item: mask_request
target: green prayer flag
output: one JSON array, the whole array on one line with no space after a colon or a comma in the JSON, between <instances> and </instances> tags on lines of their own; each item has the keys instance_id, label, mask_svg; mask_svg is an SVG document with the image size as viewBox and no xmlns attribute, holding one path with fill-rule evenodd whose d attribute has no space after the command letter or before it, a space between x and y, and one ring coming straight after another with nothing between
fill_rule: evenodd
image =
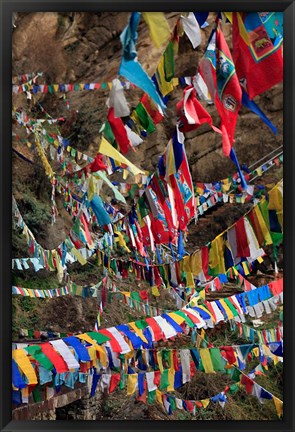
<instances>
[{"instance_id":1,"label":"green prayer flag","mask_svg":"<svg viewBox=\"0 0 295 432\"><path fill-rule=\"evenodd\" d=\"M229 370L232 371L232 380L236 382L238 382L240 379L241 372L237 369L236 368L233 368Z\"/></svg>"},{"instance_id":2,"label":"green prayer flag","mask_svg":"<svg viewBox=\"0 0 295 432\"><path fill-rule=\"evenodd\" d=\"M168 387L169 385L169 381L168 376L169 370L165 368L161 374L161 378L159 386L159 390L162 390Z\"/></svg>"},{"instance_id":3,"label":"green prayer flag","mask_svg":"<svg viewBox=\"0 0 295 432\"><path fill-rule=\"evenodd\" d=\"M171 41L170 41L167 46L165 51L164 52L164 66L165 80L168 82L172 81L171 80L174 76L174 60L173 45Z\"/></svg>"},{"instance_id":4,"label":"green prayer flag","mask_svg":"<svg viewBox=\"0 0 295 432\"><path fill-rule=\"evenodd\" d=\"M109 337L102 334L98 332L87 332L87 335L90 337L99 344L101 344L111 339Z\"/></svg>"},{"instance_id":5,"label":"green prayer flag","mask_svg":"<svg viewBox=\"0 0 295 432\"><path fill-rule=\"evenodd\" d=\"M138 199L138 206L141 217L143 218L149 214L149 208L143 196Z\"/></svg>"},{"instance_id":6,"label":"green prayer flag","mask_svg":"<svg viewBox=\"0 0 295 432\"><path fill-rule=\"evenodd\" d=\"M131 298L137 302L140 302L141 300L138 292L131 292Z\"/></svg>"},{"instance_id":7,"label":"green prayer flag","mask_svg":"<svg viewBox=\"0 0 295 432\"><path fill-rule=\"evenodd\" d=\"M136 108L135 111L139 119L141 124L143 127L147 132L149 134L155 131L155 126L150 116L144 107L142 103L139 103Z\"/></svg>"},{"instance_id":8,"label":"green prayer flag","mask_svg":"<svg viewBox=\"0 0 295 432\"><path fill-rule=\"evenodd\" d=\"M125 387L126 383L127 374L122 373L121 375L121 379L119 385L119 387L122 391Z\"/></svg>"},{"instance_id":9,"label":"green prayer flag","mask_svg":"<svg viewBox=\"0 0 295 432\"><path fill-rule=\"evenodd\" d=\"M239 389L239 387L237 383L233 384L229 387L228 394L231 394L229 395L236 393Z\"/></svg>"},{"instance_id":10,"label":"green prayer flag","mask_svg":"<svg viewBox=\"0 0 295 432\"><path fill-rule=\"evenodd\" d=\"M139 320L135 321L135 325L139 328L138 329L142 330L146 328L148 325L148 323L143 319L141 320Z\"/></svg>"},{"instance_id":11,"label":"green prayer flag","mask_svg":"<svg viewBox=\"0 0 295 432\"><path fill-rule=\"evenodd\" d=\"M169 400L172 412L173 411L176 409L176 405L175 398L174 396L169 396Z\"/></svg>"},{"instance_id":12,"label":"green prayer flag","mask_svg":"<svg viewBox=\"0 0 295 432\"><path fill-rule=\"evenodd\" d=\"M196 327L195 326L195 325L191 319L182 311L175 311L175 315L176 314L180 316L185 319L185 320L190 328Z\"/></svg>"},{"instance_id":13,"label":"green prayer flag","mask_svg":"<svg viewBox=\"0 0 295 432\"><path fill-rule=\"evenodd\" d=\"M260 202L259 201L258 205L261 212L264 220L269 231L270 229L269 213L268 210L268 202L265 200Z\"/></svg>"},{"instance_id":14,"label":"green prayer flag","mask_svg":"<svg viewBox=\"0 0 295 432\"><path fill-rule=\"evenodd\" d=\"M111 260L110 268L112 269L115 274L119 273L118 272L118 270L116 260Z\"/></svg>"},{"instance_id":15,"label":"green prayer flag","mask_svg":"<svg viewBox=\"0 0 295 432\"><path fill-rule=\"evenodd\" d=\"M133 186L132 184L128 194L130 198L131 197L133 199L135 195L139 188L137 184L133 184Z\"/></svg>"},{"instance_id":16,"label":"green prayer flag","mask_svg":"<svg viewBox=\"0 0 295 432\"><path fill-rule=\"evenodd\" d=\"M161 355L162 353L162 361L164 361L168 363L170 369L171 363L171 361L170 352L171 351L163 349L165 350L162 350Z\"/></svg>"},{"instance_id":17,"label":"green prayer flag","mask_svg":"<svg viewBox=\"0 0 295 432\"><path fill-rule=\"evenodd\" d=\"M32 394L33 392L33 398L35 403L41 402L42 401L40 393L40 387L39 385L34 388Z\"/></svg>"},{"instance_id":18,"label":"green prayer flag","mask_svg":"<svg viewBox=\"0 0 295 432\"><path fill-rule=\"evenodd\" d=\"M161 278L162 278L165 285L167 286L167 281L164 267L161 264L158 268L160 272Z\"/></svg>"},{"instance_id":19,"label":"green prayer flag","mask_svg":"<svg viewBox=\"0 0 295 432\"><path fill-rule=\"evenodd\" d=\"M154 404L156 397L156 390L154 390L149 392L148 393L148 403L153 404Z\"/></svg>"},{"instance_id":20,"label":"green prayer flag","mask_svg":"<svg viewBox=\"0 0 295 432\"><path fill-rule=\"evenodd\" d=\"M38 360L39 364L49 371L53 369L54 365L53 364L47 356L42 352L41 347L42 346L37 345L33 345L31 346L25 348L25 349L31 357L33 357L37 362Z\"/></svg>"},{"instance_id":21,"label":"green prayer flag","mask_svg":"<svg viewBox=\"0 0 295 432\"><path fill-rule=\"evenodd\" d=\"M221 355L220 350L219 348L210 348L209 350L212 364L213 366L214 371L224 371L224 362Z\"/></svg>"},{"instance_id":22,"label":"green prayer flag","mask_svg":"<svg viewBox=\"0 0 295 432\"><path fill-rule=\"evenodd\" d=\"M239 315L236 309L233 305L228 298L225 298L223 299L231 311L233 313L234 317Z\"/></svg>"},{"instance_id":23,"label":"green prayer flag","mask_svg":"<svg viewBox=\"0 0 295 432\"><path fill-rule=\"evenodd\" d=\"M104 123L103 136L113 145L115 141L115 137L113 133L109 122L107 121Z\"/></svg>"}]
</instances>

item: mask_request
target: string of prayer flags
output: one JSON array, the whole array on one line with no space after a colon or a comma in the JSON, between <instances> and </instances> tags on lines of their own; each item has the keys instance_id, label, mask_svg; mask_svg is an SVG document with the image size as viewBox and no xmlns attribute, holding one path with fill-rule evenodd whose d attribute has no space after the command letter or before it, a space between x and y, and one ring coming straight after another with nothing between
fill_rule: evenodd
<instances>
[{"instance_id":1,"label":"string of prayer flags","mask_svg":"<svg viewBox=\"0 0 295 432\"><path fill-rule=\"evenodd\" d=\"M94 90L111 90L114 84L112 80L112 82L80 83L70 83L48 84L36 84L36 82L29 81L20 85L14 84L12 86L12 93L18 93L31 92L32 94L41 93L47 94L75 92ZM120 81L121 86L125 89L129 90L135 88L135 85L128 81Z\"/></svg>"},{"instance_id":2,"label":"string of prayer flags","mask_svg":"<svg viewBox=\"0 0 295 432\"><path fill-rule=\"evenodd\" d=\"M180 327L184 322L190 327L205 328L207 324L211 327L216 320L218 309L222 316L222 320L226 321L235 317L243 318L244 313L251 313L251 309L260 303L273 300L267 286L263 286L249 292L235 295L228 298L205 303L210 309L205 308L201 305L193 306L189 305L185 307L180 311L166 313L161 316L141 320L141 324L137 321L134 323L129 323L131 327L142 340L141 344L146 343L147 347L152 346L152 340L158 341L163 338L168 339L183 331ZM112 327L104 330L102 329L97 332L92 332L76 336L93 345L93 339L99 343L103 343L109 339L113 350L119 353L129 353L131 349L122 338L120 333L121 328ZM203 351L201 357L205 370L210 373L221 368L220 358L217 356L216 351ZM226 354L226 358L231 362L236 362L236 357L232 348L221 347ZM274 355L282 356L279 348L277 344L272 351L268 351L267 356ZM46 349L46 353L52 353L52 349L49 349L49 345L45 345ZM148 325L152 331L149 337L147 332L146 325ZM246 310L246 300L250 303ZM125 336L129 337L132 333L128 332ZM254 297L250 297L250 293L255 293ZM49 356L53 360L57 357ZM208 311L213 310L214 314ZM134 340L130 339L133 345ZM273 307L275 303L270 303ZM144 327L141 326L145 321ZM43 347L44 343L39 346ZM208 356L210 352L210 360Z\"/></svg>"},{"instance_id":3,"label":"string of prayer flags","mask_svg":"<svg viewBox=\"0 0 295 432\"><path fill-rule=\"evenodd\" d=\"M271 244L273 241L270 235L269 229L265 223L269 223L268 218L264 219L263 215L267 215L267 210L269 203L275 210L274 211L278 213L282 211L281 201L277 198L278 194L282 194L282 183L280 182L273 190L277 189L279 193L270 193L269 198L271 202L268 203L265 199L260 201L249 213L246 218L244 216L244 229L241 221L240 224L242 229L246 231L247 238L251 247L249 248L250 254L248 257L241 257L243 258L237 256L238 253L237 242L235 231L236 231L235 226L231 227L225 232L227 235L228 244L235 262L231 259L229 260L230 255L226 251L228 250L228 246L223 250L228 254L223 256L217 256L217 261L219 266L224 266L222 261L225 260L226 272L233 264L245 261L245 258L251 259L251 255L259 258L263 252L259 249L258 245ZM60 259L58 254L54 259L50 258L50 254L53 254L54 251L46 251L37 244L32 234L25 225L23 220L17 208L14 200L13 199L14 211L17 216L18 220L17 224L21 227L26 235L27 235L28 243L33 254L36 249L40 254L39 258L42 258L41 262L48 263L45 265L54 269ZM209 247L202 248L202 255L200 259L201 267L199 273L196 270L194 274L199 276L199 279L205 281L209 278L207 275L205 280L204 278L208 271L208 266L209 262L206 261L206 257L203 253L204 252L208 253L210 249L210 244ZM73 229L70 234L70 238L71 242L67 247L68 250L72 250L76 256L78 252L73 249L73 241L76 247L81 247L82 244L77 242L76 238L76 234L74 235ZM133 227L138 231L139 228L144 235L143 240L146 236L149 242L150 242L152 238L149 232L144 233L144 228L138 225ZM140 236L136 236L135 238L130 237L134 248L140 247ZM174 141L175 149L182 149L182 143L179 144L178 138ZM155 228L155 233L162 231L157 230L156 221L155 223L152 218L152 224L151 226L154 231ZM245 270L245 266L240 265L239 271L244 275ZM146 263L136 264L134 262L133 267L136 267L136 265L142 265L146 266ZM246 248L240 249L247 252L241 252L240 250L239 256L242 253L248 253ZM213 271L218 271L217 275L223 272L217 268ZM162 276L167 282L167 276L162 272ZM64 246L63 243L57 248L63 250ZM153 263L152 268L161 268L161 265L155 266ZM252 229L246 220L248 217L252 227ZM219 237L219 239L223 237L226 242L223 232ZM76 228L77 233L79 233L80 227L79 229L78 224ZM181 161L177 156L176 160L177 164L179 164L178 160ZM105 266L106 261L107 257L105 257L103 262ZM166 215L166 222L169 221L169 217ZM199 274L203 270L204 275L200 276ZM197 257L200 252L196 253L196 254L192 256ZM81 239L84 239L85 234L81 235ZM118 266L121 260L116 260ZM186 195L184 193L182 200L184 200ZM257 238L258 244L255 239L254 233ZM194 207L191 205L192 213ZM175 162L174 162L174 169L176 169ZM168 210L164 213L168 215ZM264 211L262 216L261 209ZM182 213L180 213L180 217L182 218ZM211 268L211 273L214 268ZM192 195L191 200L193 196L193 192L192 191ZM179 154L174 152L175 155ZM173 165L171 164L172 169L173 169ZM131 231L129 231L129 232L131 236ZM113 258L112 260L109 262L113 262ZM178 269L177 265L175 268ZM185 159L185 164L187 163ZM155 176L153 178L157 179ZM160 222L158 219L158 224ZM170 225L172 229L173 226ZM242 235L241 239L244 237ZM193 213L190 214L193 216ZM140 200L138 204L141 202ZM45 256L47 257L45 260ZM177 272L180 270L176 270Z\"/></svg>"},{"instance_id":4,"label":"string of prayer flags","mask_svg":"<svg viewBox=\"0 0 295 432\"><path fill-rule=\"evenodd\" d=\"M124 374L124 365L122 371L127 388L127 394L131 395L138 390L141 397L146 390L153 392L164 390L173 391L187 382L195 375L196 369L209 373L218 372L225 372L225 366L229 361L233 364L240 362L240 358L249 359L248 353L256 349L255 345L242 345L231 347L211 348L168 350L164 348L138 351L135 361L128 354L123 362L127 360L133 367L128 366ZM85 372L89 370L94 379L96 372L92 369L98 367L98 359L92 356L92 346L83 346L75 337L71 336L62 341L51 341L40 346L36 345L22 349L15 350L14 358L22 358L22 363L18 364L21 370L29 371L29 366L24 358L25 350L48 371L48 383L52 380L51 370L54 366L61 374L66 365L70 370L67 374L74 374L78 372L71 372L72 367ZM108 392L112 392L121 379L117 368L120 364L117 359L119 355L112 351L106 343L105 347L96 345L99 353L99 362L102 362L102 368L114 370L116 374L103 373L104 379L102 385ZM234 380L246 384L248 393L250 389L248 377L235 368L227 369ZM13 375L13 381L17 389L24 386L20 372L16 366ZM224 352L235 353L231 361L224 358ZM146 372L147 365L152 366L154 370L157 365L160 370ZM225 392L231 390L230 395L236 391L237 387L226 387ZM198 408L208 405L209 401L205 400L198 404ZM93 343L87 336L81 334L81 339ZM103 356L106 351L108 355L103 362ZM135 373L135 363L140 370ZM192 362L189 357L190 352L194 361ZM81 363L78 369L77 357ZM82 362L89 361L88 366ZM92 337L96 337L95 333L91 333ZM26 362L26 370L22 365ZM219 401L218 396L213 401ZM240 373L234 375L235 370ZM125 387L124 381L121 388ZM65 343L70 344L69 348ZM120 356L121 361L124 359ZM180 356L178 361L178 353Z\"/></svg>"}]
</instances>

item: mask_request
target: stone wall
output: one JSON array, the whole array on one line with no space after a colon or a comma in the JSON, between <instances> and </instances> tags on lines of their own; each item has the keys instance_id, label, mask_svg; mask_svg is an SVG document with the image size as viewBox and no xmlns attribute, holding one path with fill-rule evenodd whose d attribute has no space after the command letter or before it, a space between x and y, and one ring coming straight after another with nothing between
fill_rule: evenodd
<instances>
[{"instance_id":1,"label":"stone wall","mask_svg":"<svg viewBox=\"0 0 295 432\"><path fill-rule=\"evenodd\" d=\"M15 420L95 420L97 411L99 410L102 396L101 392L98 389L94 397L90 397L90 388L87 386L80 386L80 387L68 392L65 388L60 392L65 392L47 400L37 403L31 403L14 409L12 413L12 419Z\"/></svg>"}]
</instances>

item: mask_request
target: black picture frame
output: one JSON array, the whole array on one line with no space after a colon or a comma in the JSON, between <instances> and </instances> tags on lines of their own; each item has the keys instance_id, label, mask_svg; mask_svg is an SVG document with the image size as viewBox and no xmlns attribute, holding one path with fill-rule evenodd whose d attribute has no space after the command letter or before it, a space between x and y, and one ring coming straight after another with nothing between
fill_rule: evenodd
<instances>
[{"instance_id":1,"label":"black picture frame","mask_svg":"<svg viewBox=\"0 0 295 432\"><path fill-rule=\"evenodd\" d=\"M1 27L1 102L0 109L1 115L0 190L1 224L0 240L1 244L0 258L1 266L0 303L1 313L0 330L1 334L0 345L0 422L2 431L49 430L63 431L68 430L135 430L139 428L145 430L156 430L161 429L176 430L180 428L213 431L247 430L290 431L294 430L294 394L295 388L293 367L294 351L294 343L292 339L294 328L294 288L295 284L293 263L295 239L294 230L294 208L293 189L295 185L294 152L294 144L295 140L293 123L295 98L294 91L294 60L294 36L295 10L294 1L281 0L211 1L194 2L188 1L181 2L162 0L162 2L151 1L143 3L132 0L118 0L110 2L97 0L82 2L73 0L69 1L20 1L0 0ZM11 42L12 12L54 11L71 12L80 11L91 12L114 11L188 11L196 9L200 11L214 10L231 11L254 11L267 10L284 12L284 149L284 168L285 196L284 203L284 224L286 231L284 242L284 281L285 285L284 302L284 334L285 338L284 355L284 420L272 421L199 421L197 425L192 421L175 422L171 421L99 421L25 421L11 421L11 271L11 184L12 176L11 163L12 159L11 144Z\"/></svg>"}]
</instances>

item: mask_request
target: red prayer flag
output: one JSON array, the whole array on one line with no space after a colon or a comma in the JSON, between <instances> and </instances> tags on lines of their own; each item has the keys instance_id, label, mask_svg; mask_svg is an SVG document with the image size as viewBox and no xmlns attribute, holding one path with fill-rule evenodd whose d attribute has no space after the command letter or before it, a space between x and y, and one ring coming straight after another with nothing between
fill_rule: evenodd
<instances>
[{"instance_id":1,"label":"red prayer flag","mask_svg":"<svg viewBox=\"0 0 295 432\"><path fill-rule=\"evenodd\" d=\"M234 140L234 135L238 113L242 103L242 92L230 51L226 42L218 21L216 29L213 33L204 56L199 65L199 71L209 90L211 97L215 104L221 119L222 142L224 154L229 157Z\"/></svg>"},{"instance_id":2,"label":"red prayer flag","mask_svg":"<svg viewBox=\"0 0 295 432\"><path fill-rule=\"evenodd\" d=\"M119 373L114 373L116 374L112 374L110 382L109 393L112 393L113 392L120 381L121 378Z\"/></svg>"},{"instance_id":3,"label":"red prayer flag","mask_svg":"<svg viewBox=\"0 0 295 432\"><path fill-rule=\"evenodd\" d=\"M196 96L196 89L191 85L184 89L183 94L183 99L176 104L178 116L180 117L179 131L186 132L194 130L204 123L207 123L212 126L212 119L210 115L197 99Z\"/></svg>"},{"instance_id":4,"label":"red prayer flag","mask_svg":"<svg viewBox=\"0 0 295 432\"><path fill-rule=\"evenodd\" d=\"M145 92L140 101L145 108L148 113L152 119L153 123L156 124L160 123L163 119L164 117L159 111L156 107L154 103L150 97L149 97Z\"/></svg>"},{"instance_id":5,"label":"red prayer flag","mask_svg":"<svg viewBox=\"0 0 295 432\"><path fill-rule=\"evenodd\" d=\"M113 133L115 137L116 141L120 148L121 153L123 154L127 153L130 146L130 142L128 137L127 132L121 119L122 118L116 118L114 115L114 109L115 108L111 107L108 113L108 117L107 117L111 127Z\"/></svg>"},{"instance_id":6,"label":"red prayer flag","mask_svg":"<svg viewBox=\"0 0 295 432\"><path fill-rule=\"evenodd\" d=\"M283 62L282 43L283 39L280 33L280 22L274 18L275 14L270 12L255 12L251 13L239 12L233 12L232 32L233 48L233 57L238 77L241 83L245 87L250 99L251 99L269 89L283 80ZM268 27L264 26L266 21L268 21ZM271 27L269 25L271 19Z\"/></svg>"},{"instance_id":7,"label":"red prayer flag","mask_svg":"<svg viewBox=\"0 0 295 432\"><path fill-rule=\"evenodd\" d=\"M40 345L42 352L47 356L54 366L54 369L55 367L57 373L59 373L68 372L69 370L67 365L63 358L57 353L49 342L47 342Z\"/></svg>"}]
</instances>

